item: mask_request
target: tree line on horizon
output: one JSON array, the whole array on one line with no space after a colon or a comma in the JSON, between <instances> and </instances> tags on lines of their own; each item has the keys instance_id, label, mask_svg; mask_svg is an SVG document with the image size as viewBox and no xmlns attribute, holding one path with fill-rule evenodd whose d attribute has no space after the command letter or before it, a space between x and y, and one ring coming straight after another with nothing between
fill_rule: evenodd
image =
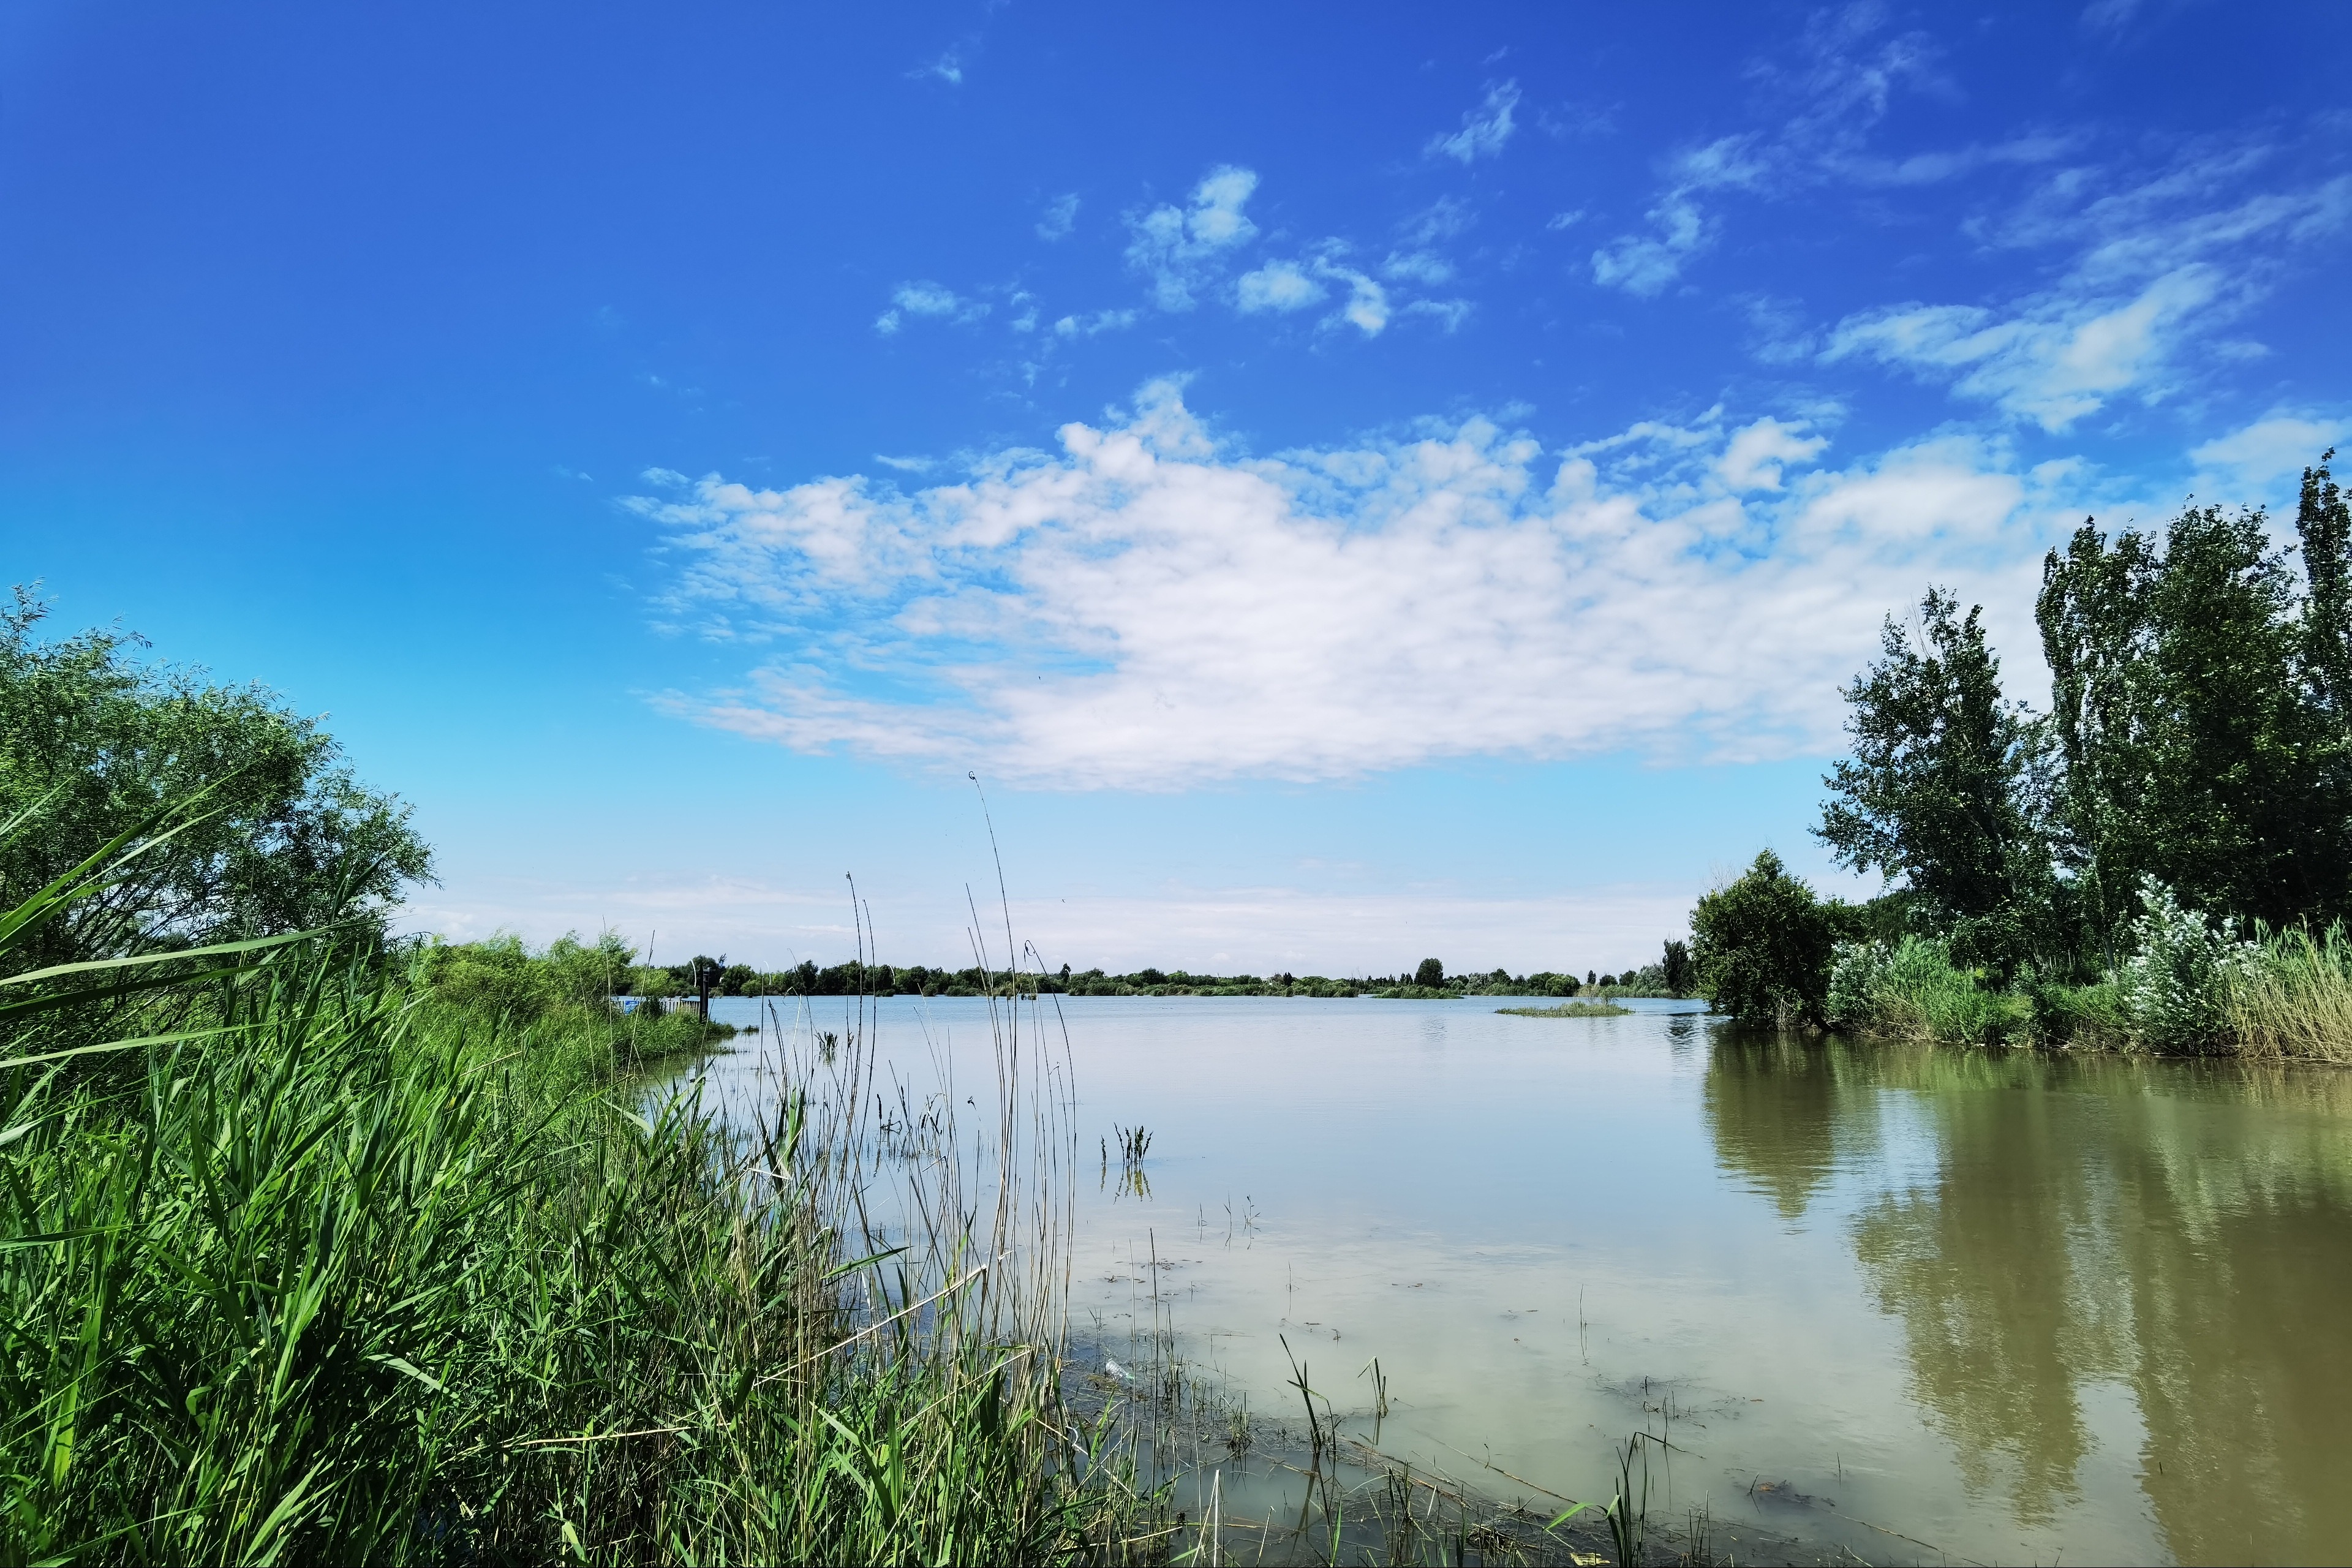
<instances>
[{"instance_id":1,"label":"tree line on horizon","mask_svg":"<svg viewBox=\"0 0 2352 1568\"><path fill-rule=\"evenodd\" d=\"M1336 977L1283 972L1222 975L1149 966L1124 973L1092 968L1023 972L1019 986L1048 994L1111 995L1191 993L1349 995L1394 990L1572 996L1590 991L1638 991L1664 994L1687 994L1696 979L1685 942L1669 942L1658 961L1615 973L1540 972L1515 974L1504 968L1449 974L1439 958L1424 959L1412 970ZM621 938L603 938L615 995L755 997L878 994L937 995L980 994L1010 983L1008 973L975 965L955 968L850 961L823 967L809 960L789 969L770 972L704 954L667 967L638 964ZM522 961L530 952L517 937L500 936L447 950L474 953L483 962ZM572 936L547 950L551 955L590 951Z\"/></svg>"}]
</instances>

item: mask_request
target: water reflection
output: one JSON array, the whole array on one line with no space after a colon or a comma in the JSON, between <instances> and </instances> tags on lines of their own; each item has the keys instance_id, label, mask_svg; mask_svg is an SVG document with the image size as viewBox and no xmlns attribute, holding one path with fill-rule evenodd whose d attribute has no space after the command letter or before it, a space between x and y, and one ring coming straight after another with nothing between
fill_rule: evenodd
<instances>
[{"instance_id":1,"label":"water reflection","mask_svg":"<svg viewBox=\"0 0 2352 1568\"><path fill-rule=\"evenodd\" d=\"M2334 1561L2352 1543L2352 1492L2338 1479L2352 1441L2352 1363L2338 1327L2352 1279L2352 1087L2345 1074L1776 1040L1720 1033L1710 1047L1703 1103L1718 1159L1796 1222L1844 1172L1868 1187L1842 1206L1866 1287L1903 1331L1911 1396L1953 1448L1969 1490L2028 1524L2056 1520L2102 1485L2136 1485L2171 1552L2183 1561ZM2129 1465L2098 1461L2101 1444L2137 1447Z\"/></svg>"}]
</instances>

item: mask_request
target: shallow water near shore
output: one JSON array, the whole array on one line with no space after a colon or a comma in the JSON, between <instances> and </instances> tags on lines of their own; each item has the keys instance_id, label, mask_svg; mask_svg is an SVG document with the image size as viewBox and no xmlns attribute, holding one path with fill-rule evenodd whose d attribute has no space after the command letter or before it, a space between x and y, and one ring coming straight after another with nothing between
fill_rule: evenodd
<instances>
[{"instance_id":1,"label":"shallow water near shore","mask_svg":"<svg viewBox=\"0 0 2352 1568\"><path fill-rule=\"evenodd\" d=\"M1844 1547L1870 1561L2338 1561L2352 1543L2352 1491L2340 1479L2352 1442L2352 1073L2090 1057L2002 1055L1752 1036L1679 1004L1633 1001L1631 1017L1547 1018L1496 1015L1506 999L1059 998L1075 1069L1080 1152L1072 1299L1074 1333L1116 1357L1158 1319L1251 1410L1297 1418L1286 1344L1358 1437L1498 1496L1609 1498L1624 1437L1643 1429L1672 1443L1652 1464L1654 1518L1711 1514L1715 1551L1742 1558L1744 1531ZM945 1068L982 1103L995 1074L984 1000L892 998L878 1005L879 1060L921 1100ZM759 1100L773 1024L703 1068L723 1104ZM1116 1128L1149 1129L1143 1190L1121 1182ZM798 1026L840 1029L842 1001L817 998ZM1370 1360L1387 1379L1389 1415L1375 1426ZM758 1022L761 1004L722 1000L715 1018Z\"/></svg>"}]
</instances>

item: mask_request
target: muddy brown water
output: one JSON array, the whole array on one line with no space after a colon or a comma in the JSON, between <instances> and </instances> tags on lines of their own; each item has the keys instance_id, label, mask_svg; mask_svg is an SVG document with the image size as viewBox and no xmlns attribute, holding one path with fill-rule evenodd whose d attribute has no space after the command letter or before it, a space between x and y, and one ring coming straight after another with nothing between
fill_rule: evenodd
<instances>
[{"instance_id":1,"label":"muddy brown water","mask_svg":"<svg viewBox=\"0 0 2352 1568\"><path fill-rule=\"evenodd\" d=\"M1379 1450L1503 1496L1608 1498L1628 1434L1666 1436L1651 1503L1661 1519L1706 1510L1719 1551L1740 1556L1742 1529L1885 1561L2340 1562L2352 1553L2352 1072L2110 1058L1966 1052L1753 1036L1675 1004L1636 1003L1633 1017L1554 1020L1496 1015L1501 1000L1076 999L1066 1001L1082 1152L1073 1307L1076 1334L1111 1360L1140 1358L1156 1320L1195 1371L1255 1410L1290 1416L1293 1356L1359 1437L1374 1436L1373 1357L1389 1388ZM881 1055L911 1081L990 1082L983 1002L896 999L880 1006ZM1150 1131L1142 1184L1120 1181L1116 1127ZM773 1038L709 1066L714 1083L749 1084Z\"/></svg>"}]
</instances>

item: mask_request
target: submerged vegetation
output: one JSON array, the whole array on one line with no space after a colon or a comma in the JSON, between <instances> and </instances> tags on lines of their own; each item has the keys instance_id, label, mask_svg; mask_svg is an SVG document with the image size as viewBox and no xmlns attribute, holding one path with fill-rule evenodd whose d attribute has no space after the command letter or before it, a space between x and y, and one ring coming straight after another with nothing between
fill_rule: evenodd
<instances>
[{"instance_id":1,"label":"submerged vegetation","mask_svg":"<svg viewBox=\"0 0 2352 1568\"><path fill-rule=\"evenodd\" d=\"M2352 1061L2352 512L2329 469L2333 450L2304 474L2294 550L2273 549L2263 514L2190 507L2158 537L2127 529L2111 541L2088 521L2046 560L2036 615L2053 683L2050 714L2005 700L1979 615L1931 588L1912 634L1887 621L1881 658L1845 691L1853 751L1826 779L1832 795L1816 832L1844 866L1884 874L1890 890L1860 907L1819 898L1768 851L1693 911L1693 953L1703 988L1720 1011L1783 1027L1810 1025L1948 1044L2089 1046L2160 1052Z\"/></svg>"},{"instance_id":2,"label":"submerged vegetation","mask_svg":"<svg viewBox=\"0 0 2352 1568\"><path fill-rule=\"evenodd\" d=\"M1506 1007L1496 1009L1498 1014L1534 1017L1597 1017L1631 1016L1633 1010L1606 1003L1569 1002L1548 1007Z\"/></svg>"}]
</instances>

